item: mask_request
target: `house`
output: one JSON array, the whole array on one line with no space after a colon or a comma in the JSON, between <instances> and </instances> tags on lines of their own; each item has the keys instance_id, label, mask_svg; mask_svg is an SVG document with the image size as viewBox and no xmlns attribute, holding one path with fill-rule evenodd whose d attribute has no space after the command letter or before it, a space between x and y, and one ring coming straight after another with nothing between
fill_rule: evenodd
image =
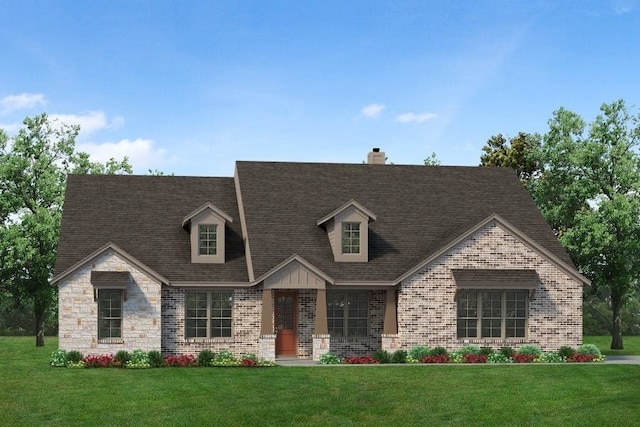
<instances>
[{"instance_id":1,"label":"house","mask_svg":"<svg viewBox=\"0 0 640 427\"><path fill-rule=\"evenodd\" d=\"M373 149L366 164L237 162L234 177L117 176L71 175L68 180L55 273L51 283L59 288L59 347L89 353L112 353L139 348L177 354L226 349L238 354L251 352L270 360L285 356L316 359L330 351L343 356L411 348L415 345L442 346L452 349L471 343L498 348L533 343L546 350L582 343L582 287L590 282L579 273L512 170L503 168L384 165L384 153Z\"/></svg>"}]
</instances>

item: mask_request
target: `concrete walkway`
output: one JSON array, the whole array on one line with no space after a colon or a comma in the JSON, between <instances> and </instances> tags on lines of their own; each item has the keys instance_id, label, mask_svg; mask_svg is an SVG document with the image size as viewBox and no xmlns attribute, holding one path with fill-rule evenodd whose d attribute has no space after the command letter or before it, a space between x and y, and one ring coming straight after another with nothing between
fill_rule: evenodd
<instances>
[{"instance_id":1,"label":"concrete walkway","mask_svg":"<svg viewBox=\"0 0 640 427\"><path fill-rule=\"evenodd\" d=\"M323 365L310 359L303 359L287 358L285 359L277 359L275 364L285 367L310 367L314 366L318 367L333 366L337 366L335 365ZM640 356L607 356L604 364L640 364ZM373 366L371 365L337 365L339 366ZM386 364L383 366L393 366L393 364ZM396 366L406 366L409 364L404 364Z\"/></svg>"}]
</instances>

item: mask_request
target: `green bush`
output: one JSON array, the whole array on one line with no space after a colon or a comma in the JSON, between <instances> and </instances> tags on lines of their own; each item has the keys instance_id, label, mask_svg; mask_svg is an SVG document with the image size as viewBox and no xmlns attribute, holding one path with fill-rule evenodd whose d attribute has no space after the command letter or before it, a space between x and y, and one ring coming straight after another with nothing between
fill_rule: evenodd
<instances>
[{"instance_id":1,"label":"green bush","mask_svg":"<svg viewBox=\"0 0 640 427\"><path fill-rule=\"evenodd\" d=\"M508 346L504 346L499 349L499 353L505 357L509 359L512 359L515 354L515 352L513 348Z\"/></svg>"},{"instance_id":2,"label":"green bush","mask_svg":"<svg viewBox=\"0 0 640 427\"><path fill-rule=\"evenodd\" d=\"M457 352L460 354L465 355L470 354L477 355L481 354L481 350L479 346L475 345L465 345Z\"/></svg>"},{"instance_id":3,"label":"green bush","mask_svg":"<svg viewBox=\"0 0 640 427\"><path fill-rule=\"evenodd\" d=\"M421 360L425 357L430 355L430 348L426 346L422 346L419 345L412 347L409 352L409 357L410 357L415 360Z\"/></svg>"},{"instance_id":4,"label":"green bush","mask_svg":"<svg viewBox=\"0 0 640 427\"><path fill-rule=\"evenodd\" d=\"M160 352L156 350L152 350L147 353L147 358L148 356L149 363L152 368L158 368L163 366L164 362L163 356Z\"/></svg>"},{"instance_id":5,"label":"green bush","mask_svg":"<svg viewBox=\"0 0 640 427\"><path fill-rule=\"evenodd\" d=\"M500 352L495 352L487 356L487 363L512 363L512 358Z\"/></svg>"},{"instance_id":6,"label":"green bush","mask_svg":"<svg viewBox=\"0 0 640 427\"><path fill-rule=\"evenodd\" d=\"M62 349L59 349L54 351L51 355L50 360L50 365L56 367L65 367L67 364L67 356L66 351Z\"/></svg>"},{"instance_id":7,"label":"green bush","mask_svg":"<svg viewBox=\"0 0 640 427\"><path fill-rule=\"evenodd\" d=\"M342 363L341 359L335 354L330 352L322 355L319 360L320 364L340 364Z\"/></svg>"},{"instance_id":8,"label":"green bush","mask_svg":"<svg viewBox=\"0 0 640 427\"><path fill-rule=\"evenodd\" d=\"M490 355L495 353L494 349L490 347L481 347L480 349L480 353L478 354L483 355L490 356Z\"/></svg>"},{"instance_id":9,"label":"green bush","mask_svg":"<svg viewBox=\"0 0 640 427\"><path fill-rule=\"evenodd\" d=\"M408 354L406 350L399 349L394 352L391 357L391 362L394 363L398 363L402 364L407 363L407 360Z\"/></svg>"},{"instance_id":10,"label":"green bush","mask_svg":"<svg viewBox=\"0 0 640 427\"><path fill-rule=\"evenodd\" d=\"M83 358L83 354L80 352L76 350L72 350L67 352L66 356L67 362L73 363L77 363L81 362Z\"/></svg>"},{"instance_id":11,"label":"green bush","mask_svg":"<svg viewBox=\"0 0 640 427\"><path fill-rule=\"evenodd\" d=\"M129 361L125 362L125 367L130 368L134 368L141 369L148 368L152 367L150 361L149 354L141 349L136 349L131 353Z\"/></svg>"},{"instance_id":12,"label":"green bush","mask_svg":"<svg viewBox=\"0 0 640 427\"><path fill-rule=\"evenodd\" d=\"M130 360L131 356L129 352L125 350L121 350L117 352L115 357L117 362L119 362L121 366L123 366Z\"/></svg>"},{"instance_id":13,"label":"green bush","mask_svg":"<svg viewBox=\"0 0 640 427\"><path fill-rule=\"evenodd\" d=\"M241 366L241 361L235 358L235 356L228 350L223 350L216 354L215 355L213 360L211 363L212 366Z\"/></svg>"},{"instance_id":14,"label":"green bush","mask_svg":"<svg viewBox=\"0 0 640 427\"><path fill-rule=\"evenodd\" d=\"M542 352L541 350L537 345L533 344L525 344L518 349L517 354L528 356L532 356L536 358L542 356Z\"/></svg>"},{"instance_id":15,"label":"green bush","mask_svg":"<svg viewBox=\"0 0 640 427\"><path fill-rule=\"evenodd\" d=\"M569 357L575 353L575 349L569 346L563 346L559 349L558 354L564 359L565 359Z\"/></svg>"},{"instance_id":16,"label":"green bush","mask_svg":"<svg viewBox=\"0 0 640 427\"><path fill-rule=\"evenodd\" d=\"M391 362L391 354L387 351L383 349L380 349L375 352L373 357L378 363L382 364L386 364Z\"/></svg>"},{"instance_id":17,"label":"green bush","mask_svg":"<svg viewBox=\"0 0 640 427\"><path fill-rule=\"evenodd\" d=\"M551 351L549 352L543 353L540 359L541 362L552 363L560 363L565 361L565 359L557 352Z\"/></svg>"},{"instance_id":18,"label":"green bush","mask_svg":"<svg viewBox=\"0 0 640 427\"><path fill-rule=\"evenodd\" d=\"M203 367L206 366L210 366L210 365L213 360L215 355L212 351L208 349L203 349L205 350L200 351L197 358L198 358L198 365Z\"/></svg>"},{"instance_id":19,"label":"green bush","mask_svg":"<svg viewBox=\"0 0 640 427\"><path fill-rule=\"evenodd\" d=\"M590 355L596 357L600 357L601 353L599 349L596 345L592 344L583 344L579 346L578 346L575 353L578 354L586 355Z\"/></svg>"},{"instance_id":20,"label":"green bush","mask_svg":"<svg viewBox=\"0 0 640 427\"><path fill-rule=\"evenodd\" d=\"M434 348L430 351L429 356L448 356L449 354L446 348L439 346Z\"/></svg>"}]
</instances>

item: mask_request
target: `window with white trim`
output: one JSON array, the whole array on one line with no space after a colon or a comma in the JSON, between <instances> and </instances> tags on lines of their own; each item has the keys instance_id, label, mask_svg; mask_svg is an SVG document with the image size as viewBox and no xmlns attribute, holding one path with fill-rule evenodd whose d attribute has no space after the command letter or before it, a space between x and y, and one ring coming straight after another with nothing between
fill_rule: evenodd
<instances>
[{"instance_id":1,"label":"window with white trim","mask_svg":"<svg viewBox=\"0 0 640 427\"><path fill-rule=\"evenodd\" d=\"M361 242L360 223L356 222L342 222L342 254L360 254Z\"/></svg>"},{"instance_id":2,"label":"window with white trim","mask_svg":"<svg viewBox=\"0 0 640 427\"><path fill-rule=\"evenodd\" d=\"M187 339L196 338L223 338L232 336L232 313L233 291L204 291L202 292L187 292L185 295L185 336Z\"/></svg>"},{"instance_id":3,"label":"window with white trim","mask_svg":"<svg viewBox=\"0 0 640 427\"><path fill-rule=\"evenodd\" d=\"M122 312L124 289L98 289L98 339L122 338Z\"/></svg>"},{"instance_id":4,"label":"window with white trim","mask_svg":"<svg viewBox=\"0 0 640 427\"><path fill-rule=\"evenodd\" d=\"M327 292L327 311L328 331L332 338L339 338L368 337L369 317L369 292L345 292Z\"/></svg>"},{"instance_id":5,"label":"window with white trim","mask_svg":"<svg viewBox=\"0 0 640 427\"><path fill-rule=\"evenodd\" d=\"M198 253L200 255L217 255L217 224L198 224L198 246L199 250Z\"/></svg>"},{"instance_id":6,"label":"window with white trim","mask_svg":"<svg viewBox=\"0 0 640 427\"><path fill-rule=\"evenodd\" d=\"M526 336L528 296L528 290L478 290L466 289L458 291L457 300L457 338L498 338L502 339L509 338L522 338Z\"/></svg>"}]
</instances>

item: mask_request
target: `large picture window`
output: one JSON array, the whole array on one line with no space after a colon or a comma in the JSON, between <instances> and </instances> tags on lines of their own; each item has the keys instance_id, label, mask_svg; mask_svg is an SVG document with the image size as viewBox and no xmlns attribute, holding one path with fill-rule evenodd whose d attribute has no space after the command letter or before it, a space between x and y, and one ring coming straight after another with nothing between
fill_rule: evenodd
<instances>
[{"instance_id":1,"label":"large picture window","mask_svg":"<svg viewBox=\"0 0 640 427\"><path fill-rule=\"evenodd\" d=\"M521 338L526 336L526 327L528 294L527 290L508 290L504 291L494 290L459 290L457 300L457 338Z\"/></svg>"},{"instance_id":2,"label":"large picture window","mask_svg":"<svg viewBox=\"0 0 640 427\"><path fill-rule=\"evenodd\" d=\"M186 338L223 338L232 336L232 307L233 291L209 291L207 292L188 292L185 297L185 334Z\"/></svg>"},{"instance_id":3,"label":"large picture window","mask_svg":"<svg viewBox=\"0 0 640 427\"><path fill-rule=\"evenodd\" d=\"M98 339L122 338L122 319L123 289L98 289Z\"/></svg>"},{"instance_id":4,"label":"large picture window","mask_svg":"<svg viewBox=\"0 0 640 427\"><path fill-rule=\"evenodd\" d=\"M332 338L337 337L351 338L354 337L368 337L369 310L368 303L369 301L368 292L327 292L327 308L328 330Z\"/></svg>"}]
</instances>

